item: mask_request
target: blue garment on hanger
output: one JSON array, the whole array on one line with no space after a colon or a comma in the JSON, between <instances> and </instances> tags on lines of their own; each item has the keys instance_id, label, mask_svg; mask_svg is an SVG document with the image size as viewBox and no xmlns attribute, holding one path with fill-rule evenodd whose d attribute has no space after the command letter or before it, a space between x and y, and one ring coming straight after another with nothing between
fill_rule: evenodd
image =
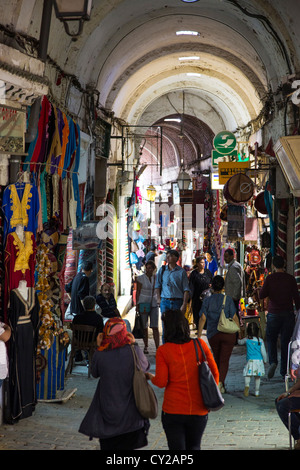
<instances>
[{"instance_id":1,"label":"blue garment on hanger","mask_svg":"<svg viewBox=\"0 0 300 470\"><path fill-rule=\"evenodd\" d=\"M265 187L264 196L264 200L267 210L269 217L270 225L270 229L271 245L270 252L273 257L275 256L275 233L274 222L272 216L273 201L271 193L267 190L267 186L270 182L267 182Z\"/></svg>"}]
</instances>

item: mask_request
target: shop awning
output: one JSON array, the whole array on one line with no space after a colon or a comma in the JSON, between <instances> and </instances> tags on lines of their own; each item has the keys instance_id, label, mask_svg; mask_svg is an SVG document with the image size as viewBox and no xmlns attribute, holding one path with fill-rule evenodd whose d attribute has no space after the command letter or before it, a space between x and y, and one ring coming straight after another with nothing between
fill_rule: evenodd
<instances>
[{"instance_id":1,"label":"shop awning","mask_svg":"<svg viewBox=\"0 0 300 470\"><path fill-rule=\"evenodd\" d=\"M290 188L292 194L297 197L300 197L300 136L287 136L279 138L274 147L274 150L282 171Z\"/></svg>"}]
</instances>

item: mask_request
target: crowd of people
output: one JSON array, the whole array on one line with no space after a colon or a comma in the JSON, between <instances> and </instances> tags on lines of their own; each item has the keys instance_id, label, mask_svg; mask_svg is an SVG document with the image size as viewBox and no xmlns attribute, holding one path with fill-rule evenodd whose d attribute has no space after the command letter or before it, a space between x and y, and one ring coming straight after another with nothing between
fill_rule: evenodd
<instances>
[{"instance_id":1,"label":"crowd of people","mask_svg":"<svg viewBox=\"0 0 300 470\"><path fill-rule=\"evenodd\" d=\"M279 362L281 376L285 378L288 356L288 348L292 337L297 348L300 338L300 316L295 316L300 307L300 299L295 278L284 270L284 259L277 255L273 259L273 273L268 275L257 294L262 299L268 298L268 305L266 329L266 347L256 322L249 322L242 335L239 303L245 294L245 281L243 267L236 261L234 251L229 248L224 254L227 270L225 278L218 274L218 266L210 255L197 257L190 273L178 263L180 255L174 248L168 251L158 270L155 261L155 249L150 253L145 263L143 274L136 277L136 311L142 319L144 349L139 347L131 331L130 321L121 318L112 288L109 284L104 284L96 298L90 295L89 278L93 270L92 263L86 263L65 290L70 294L70 318L74 324L95 326L97 335L97 347L94 353L91 366L92 376L100 378L93 400L81 425L79 431L87 436L99 438L101 450L127 450L145 447L150 426L149 419L143 418L135 405L133 386L134 363L131 348L134 347L147 380L157 386L164 389L161 420L170 450L199 450L207 422L209 410L204 404L200 386L190 321L187 316L188 304L191 306L195 335L200 342L212 373L221 393L226 393L226 378L233 349L237 344L246 346L246 361L243 370L245 384L244 395L248 397L252 378L254 382L254 395L259 396L261 379L265 374L265 365L269 362L268 379L272 378ZM299 355L296 350L292 357L290 374L294 384L284 393L275 398L275 407L284 425L288 428L288 416L291 411L291 431L295 442L295 449L300 449L300 414L292 411L300 408L300 378ZM10 328L2 323L0 327L0 384L8 373L5 343L10 338ZM155 374L149 372L150 364L147 358L148 350L148 326L152 329L156 351ZM238 332L224 332L219 330L219 322L222 312L237 325ZM161 314L162 336L160 345L159 316ZM278 358L278 338L280 338L280 362ZM199 349L200 361L204 359ZM74 361L82 360L78 355Z\"/></svg>"},{"instance_id":2,"label":"crowd of people","mask_svg":"<svg viewBox=\"0 0 300 470\"><path fill-rule=\"evenodd\" d=\"M294 383L286 392L275 398L275 409L286 428L291 414L291 432L295 442L295 449L300 449L300 414L292 410L300 409L300 374L299 357L300 331L300 298L295 277L285 271L283 257L273 256L273 272L268 275L257 292L258 299L268 299L267 317L265 336L266 346L256 322L251 322L241 330L240 301L245 295L245 277L243 267L235 258L235 252L229 248L224 253L226 268L225 280L218 272L218 265L210 254L195 258L193 268L189 271L179 263L180 253L174 249L169 249L157 270L155 249L149 252L144 267L144 273L136 277L136 311L142 321L144 349L139 347L132 332L130 322L121 317L111 284L103 284L97 297L90 295L89 278L93 270L93 265L87 261L66 289L70 297L69 317L74 325L91 325L96 329L97 343L91 366L92 376L100 378L93 400L81 425L79 431L87 436L99 438L101 450L127 450L145 447L150 426L149 419L142 417L135 405L133 386L134 363L132 351L134 347L147 380L156 386L164 389L161 420L170 450L199 450L207 422L209 410L204 404L199 381L194 345L195 338L199 340L216 383L222 393L226 393L226 378L234 345L244 345L246 349L246 361L243 368L244 384L244 396L249 396L252 378L254 382L254 396L259 396L261 379L265 374L265 365L269 363L267 377L271 380L278 365L282 379L286 378L288 360L291 359L290 376ZM5 343L10 339L11 331L8 325L0 322L0 385L7 376L8 367ZM155 374L150 373L150 364L147 358L148 350L148 327L152 329L156 351ZM219 320L223 315L237 326L233 332L220 331ZM161 315L162 336L160 345L159 315ZM82 361L82 351L78 351L75 361ZM193 328L187 314L190 304ZM295 349L289 352L291 340ZM199 349L200 362L204 357ZM278 349L280 337L280 355ZM194 328L195 337L191 334Z\"/></svg>"}]
</instances>

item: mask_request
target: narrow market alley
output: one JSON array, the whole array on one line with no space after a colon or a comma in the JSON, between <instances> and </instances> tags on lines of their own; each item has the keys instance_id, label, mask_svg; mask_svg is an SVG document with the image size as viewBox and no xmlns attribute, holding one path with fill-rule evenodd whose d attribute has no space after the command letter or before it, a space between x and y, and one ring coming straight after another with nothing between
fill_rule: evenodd
<instances>
[{"instance_id":1,"label":"narrow market alley","mask_svg":"<svg viewBox=\"0 0 300 470\"><path fill-rule=\"evenodd\" d=\"M267 377L262 378L261 393L258 398L251 392L247 398L243 396L244 382L242 372L245 359L245 349L241 346L236 346L231 357L227 385L228 393L224 394L225 406L221 411L210 413L207 427L203 437L202 450L211 451L217 450L274 451L286 451L289 447L288 433L278 417L274 404L275 398L284 391L284 383L278 371L270 381ZM0 426L0 450L71 450L86 451L99 450L99 444L97 439L90 440L85 436L79 434L78 429L93 396L98 379L87 378L87 367L78 365L68 377L66 385L66 392L76 390L75 394L71 398L59 403L39 402L32 417L21 421L14 426L6 425ZM159 413L157 418L151 421L148 444L142 451L148 451L154 454L156 450L167 452L168 449L165 434L162 428L160 416L164 390L154 387L159 403ZM152 337L149 342L149 359L151 366L151 371L155 372L155 347ZM134 322L134 313L132 310L129 314L130 321ZM137 340L138 344L142 347L142 340Z\"/></svg>"},{"instance_id":2,"label":"narrow market alley","mask_svg":"<svg viewBox=\"0 0 300 470\"><path fill-rule=\"evenodd\" d=\"M295 374L295 388L300 384L299 347L300 332L300 0L0 0L0 450L98 450L98 440L88 440L92 420L103 449L114 448L125 441L130 449L143 444L146 423L135 399L129 370L133 373L132 355L127 345L137 340L144 373L149 358L152 374L147 375L159 398L159 415L151 423L146 452L168 451L168 446L198 448L208 409L192 359L195 352L188 333L203 335L213 374L220 377L219 390L226 388L224 409L210 414L202 441L202 450L300 450L300 429L293 418L293 443L274 399L287 389L279 364L282 351L287 375ZM86 421L85 434L77 432L99 381L90 375L86 365L79 365L83 354L94 354L96 348L110 353L108 362L97 352L94 363L103 379L99 401ZM291 380L283 404L297 402ZM220 329L219 318L225 315L234 332ZM168 340L162 345L163 326L168 329L168 310L173 316L169 323ZM247 394L247 381L255 376L257 389ZM193 432L187 433L177 422L186 419ZM164 393L162 382L166 389L162 428L161 415ZM132 333L140 321L141 334ZM160 333L162 347L155 353ZM120 407L104 406L111 400Z\"/></svg>"}]
</instances>

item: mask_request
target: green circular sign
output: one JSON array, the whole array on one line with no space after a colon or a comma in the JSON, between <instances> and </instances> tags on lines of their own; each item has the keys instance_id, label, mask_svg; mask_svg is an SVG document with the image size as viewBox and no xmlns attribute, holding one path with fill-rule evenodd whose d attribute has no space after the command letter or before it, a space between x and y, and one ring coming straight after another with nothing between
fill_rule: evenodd
<instances>
[{"instance_id":1,"label":"green circular sign","mask_svg":"<svg viewBox=\"0 0 300 470\"><path fill-rule=\"evenodd\" d=\"M215 149L221 154L226 155L230 155L234 150L236 146L236 138L234 134L228 131L222 131L215 136L213 143Z\"/></svg>"}]
</instances>

